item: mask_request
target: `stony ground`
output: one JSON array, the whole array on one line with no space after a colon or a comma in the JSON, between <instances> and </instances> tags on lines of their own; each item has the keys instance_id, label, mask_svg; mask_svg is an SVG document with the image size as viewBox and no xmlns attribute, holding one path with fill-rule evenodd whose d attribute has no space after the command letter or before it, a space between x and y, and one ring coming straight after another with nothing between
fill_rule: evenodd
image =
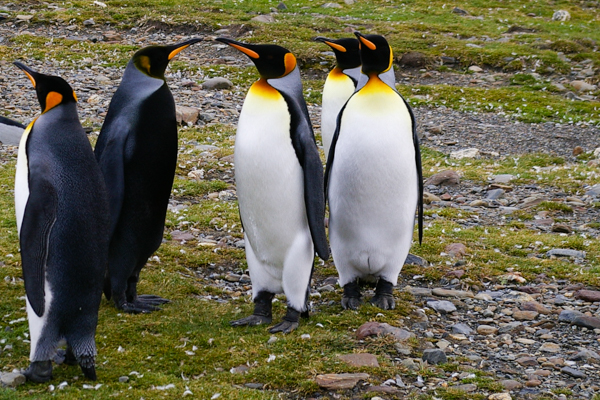
<instances>
[{"instance_id":1,"label":"stony ground","mask_svg":"<svg viewBox=\"0 0 600 400\"><path fill-rule=\"evenodd\" d=\"M423 283L419 276L403 276L398 289L415 299L413 312L400 322L404 330L373 322L357 329L357 338L362 340L379 333L390 333L393 346L388 356L417 373L412 376L391 376L379 386L357 385L365 376L320 376L319 384L325 389L314 397L359 398L366 390L374 393L372 398L403 398L409 394L424 393L432 387L454 387L470 394L503 391L489 398L572 398L591 399L600 388L600 291L540 274L536 281L520 286L518 273L506 275L505 285L492 280L479 286L468 285L460 279L464 272L464 248L457 246L448 250L456 264L448 276L433 285ZM449 154L463 149L477 149L479 157L515 157L528 152L552 153L572 161L574 149L579 145L585 152L600 147L600 129L587 125L525 124L496 114L464 113L445 108L415 108L423 146ZM428 209L450 207L468 211L471 216L461 221L464 226L496 226L515 210L526 210L545 200L562 199L574 210L566 219L558 223L542 211L527 225L532 229L566 235L574 231L595 239L600 231L584 224L598 220L598 209L592 206L600 195L598 188L582 188L581 195L570 197L553 186L511 184L512 176L489 176L489 186L468 182L451 171L430 178L426 183ZM242 88L210 89L199 84L207 79L201 71L170 74L167 78L178 105L199 108L199 115L193 118L193 124L202 125L216 123L235 125L244 94ZM94 67L76 70L64 67L54 60L27 63L41 71L68 77L80 100L80 116L92 132L98 132L110 100L122 74L123 68ZM36 27L23 25L14 27L0 25L0 35L5 41L18 32L84 40L117 41L138 46L159 42L175 42L188 32L165 31L155 25L124 32L109 32L102 28L90 27L84 31L57 26ZM22 122L29 122L40 110L28 80L8 62L0 62L0 91L4 110L9 116ZM505 84L510 77L488 70L474 77L450 72L428 74L416 69L398 72L400 82L441 83L472 85ZM203 65L217 64L246 65L248 61L220 44L207 40L180 53L179 59ZM248 277L233 270L199 275L205 284L225 288L230 292L246 292L249 288ZM459 368L447 370L442 377L429 377L423 360L410 357L416 345L430 364L436 364L447 359L483 372L477 375ZM530 249L530 257L554 256L572 257L574 269L587 257L583 252L568 252L540 247ZM318 312L322 293L339 289L334 278L317 276L312 297L314 310ZM368 354L345 360L353 365L374 365ZM3 163L15 157L15 148L3 146L1 153ZM310 111L318 132L319 106L311 106ZM174 231L173 239L190 240ZM343 394L327 391L345 387ZM171 207L176 208L181 202L174 198ZM426 261L415 259L424 268L428 268ZM557 83L570 77L556 77ZM409 340L417 337L418 346ZM317 75L323 76L323 71L312 71Z\"/></svg>"}]
</instances>

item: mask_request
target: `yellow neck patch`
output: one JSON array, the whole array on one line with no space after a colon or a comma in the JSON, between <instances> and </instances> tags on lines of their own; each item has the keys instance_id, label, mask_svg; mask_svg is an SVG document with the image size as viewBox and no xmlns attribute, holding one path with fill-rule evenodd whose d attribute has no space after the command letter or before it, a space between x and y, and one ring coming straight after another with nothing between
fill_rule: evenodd
<instances>
[{"instance_id":1,"label":"yellow neck patch","mask_svg":"<svg viewBox=\"0 0 600 400\"><path fill-rule=\"evenodd\" d=\"M60 93L52 91L47 94L46 99L46 106L44 112L43 110L44 113L48 111L61 103L63 99L63 97Z\"/></svg>"},{"instance_id":2,"label":"yellow neck patch","mask_svg":"<svg viewBox=\"0 0 600 400\"><path fill-rule=\"evenodd\" d=\"M297 62L295 56L291 53L286 53L284 57L284 59L285 71L284 76L288 74L294 70L297 64Z\"/></svg>"},{"instance_id":3,"label":"yellow neck patch","mask_svg":"<svg viewBox=\"0 0 600 400\"><path fill-rule=\"evenodd\" d=\"M152 76L151 71L151 67L150 58L147 56L140 56L139 59L139 65L147 72L149 76Z\"/></svg>"},{"instance_id":4,"label":"yellow neck patch","mask_svg":"<svg viewBox=\"0 0 600 400\"><path fill-rule=\"evenodd\" d=\"M266 79L261 78L252 85L250 89L249 94L256 95L268 99L275 100L280 98L281 94L273 87L268 83Z\"/></svg>"}]
</instances>

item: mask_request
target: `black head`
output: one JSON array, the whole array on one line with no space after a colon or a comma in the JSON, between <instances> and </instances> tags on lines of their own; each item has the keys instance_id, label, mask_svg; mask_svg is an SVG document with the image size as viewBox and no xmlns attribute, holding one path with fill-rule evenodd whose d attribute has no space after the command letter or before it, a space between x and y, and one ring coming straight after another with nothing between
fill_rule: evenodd
<instances>
[{"instance_id":1,"label":"black head","mask_svg":"<svg viewBox=\"0 0 600 400\"><path fill-rule=\"evenodd\" d=\"M360 52L362 64L362 72L368 75L368 74L373 73L380 74L387 71L392 67L393 55L392 50L385 38L379 35L363 35L358 32L354 32L360 43Z\"/></svg>"},{"instance_id":2,"label":"black head","mask_svg":"<svg viewBox=\"0 0 600 400\"><path fill-rule=\"evenodd\" d=\"M138 70L147 75L156 78L164 80L164 74L170 60L176 56L179 52L193 44L203 40L200 38L195 38L184 42L167 46L160 46L156 45L146 47L136 52L132 57L132 61Z\"/></svg>"},{"instance_id":3,"label":"black head","mask_svg":"<svg viewBox=\"0 0 600 400\"><path fill-rule=\"evenodd\" d=\"M315 40L326 44L334 51L338 67L344 70L359 67L361 64L359 48L359 41L353 38L331 39L320 37L316 37Z\"/></svg>"},{"instance_id":4,"label":"black head","mask_svg":"<svg viewBox=\"0 0 600 400\"><path fill-rule=\"evenodd\" d=\"M28 77L31 81L35 89L43 114L58 105L77 102L77 98L71 86L63 79L57 76L46 75L37 72L19 62L14 62L14 65L21 69Z\"/></svg>"},{"instance_id":5,"label":"black head","mask_svg":"<svg viewBox=\"0 0 600 400\"><path fill-rule=\"evenodd\" d=\"M294 70L297 64L296 58L289 50L277 45L258 45L243 43L231 39L223 38L217 38L216 40L229 45L246 54L253 62L262 78L269 79L280 78L287 75Z\"/></svg>"}]
</instances>

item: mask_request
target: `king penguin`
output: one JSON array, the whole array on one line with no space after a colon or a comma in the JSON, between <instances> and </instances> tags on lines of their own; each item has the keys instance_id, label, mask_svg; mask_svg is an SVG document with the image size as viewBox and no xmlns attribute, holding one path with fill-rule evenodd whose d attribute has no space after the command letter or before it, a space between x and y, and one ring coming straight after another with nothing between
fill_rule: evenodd
<instances>
[{"instance_id":1,"label":"king penguin","mask_svg":"<svg viewBox=\"0 0 600 400\"><path fill-rule=\"evenodd\" d=\"M96 380L95 364L96 348L94 339L102 293L103 280L107 264L109 224L108 203L102 176L93 154L91 146L79 121L76 106L76 95L68 83L61 78L38 73L20 63L15 63L29 78L35 88L43 112L24 130L19 147L15 183L15 204L26 295L26 306L29 323L31 346L30 356L31 364L24 374L32 382L45 382L52 378L52 360L64 339L67 344L66 363L78 363L87 378Z\"/></svg>"},{"instance_id":2,"label":"king penguin","mask_svg":"<svg viewBox=\"0 0 600 400\"><path fill-rule=\"evenodd\" d=\"M339 282L343 290L342 308L356 309L362 300L358 280L378 282L371 303L383 309L395 308L392 292L411 245L415 218L415 211L418 206L419 242L422 238L423 190L420 151L414 115L410 107L396 90L393 80L392 50L383 36L375 35L363 35L356 32L360 45L361 65L364 82L348 101L340 113L326 169L325 184L330 213L329 220L330 243L334 262L339 274Z\"/></svg>"},{"instance_id":3,"label":"king penguin","mask_svg":"<svg viewBox=\"0 0 600 400\"><path fill-rule=\"evenodd\" d=\"M322 37L318 37L314 39L329 46L334 52L336 59L336 66L330 72L327 77L323 88L322 99L321 130L324 153L326 157L328 157L332 139L335 131L338 114L342 107L354 92L356 88L360 75L360 64L361 66L358 40L354 38L344 38L335 40Z\"/></svg>"},{"instance_id":4,"label":"king penguin","mask_svg":"<svg viewBox=\"0 0 600 400\"><path fill-rule=\"evenodd\" d=\"M154 295L137 295L137 286L140 272L147 260L160 245L163 237L165 219L176 166L178 143L175 103L164 76L169 61L182 50L203 39L191 39L178 44L166 46L150 46L137 51L127 65L121 82L112 99L95 148L95 155L104 176L108 193L111 218L111 234L108 272L104 290L106 297L113 300L116 308L131 313L145 313L158 310L157 306L169 301Z\"/></svg>"},{"instance_id":5,"label":"king penguin","mask_svg":"<svg viewBox=\"0 0 600 400\"><path fill-rule=\"evenodd\" d=\"M272 300L275 294L283 292L287 299L287 312L282 322L272 327L269 332L290 332L298 327L300 315L308 316L307 299L315 252L325 261L329 256L324 224L323 169L303 95L299 69L294 55L285 48L275 45L252 45L224 38L216 39L233 47L250 57L260 74L260 79L252 85L245 99L238 122L234 153L235 175L240 214L244 232L246 255L251 280L255 306L253 315L231 322L232 326L255 325L272 322Z\"/></svg>"}]
</instances>

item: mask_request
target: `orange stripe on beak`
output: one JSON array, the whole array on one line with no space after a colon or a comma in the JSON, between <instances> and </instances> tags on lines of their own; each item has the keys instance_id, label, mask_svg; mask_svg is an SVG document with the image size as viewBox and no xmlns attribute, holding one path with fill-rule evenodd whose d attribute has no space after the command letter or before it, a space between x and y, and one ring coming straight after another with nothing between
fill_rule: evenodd
<instances>
[{"instance_id":1,"label":"orange stripe on beak","mask_svg":"<svg viewBox=\"0 0 600 400\"><path fill-rule=\"evenodd\" d=\"M332 42L326 41L323 42L332 48L341 52L345 52L347 51L346 48L338 44Z\"/></svg>"},{"instance_id":2,"label":"orange stripe on beak","mask_svg":"<svg viewBox=\"0 0 600 400\"><path fill-rule=\"evenodd\" d=\"M376 45L367 39L361 36L359 36L359 39L361 43L371 50L375 50L376 49Z\"/></svg>"}]
</instances>

